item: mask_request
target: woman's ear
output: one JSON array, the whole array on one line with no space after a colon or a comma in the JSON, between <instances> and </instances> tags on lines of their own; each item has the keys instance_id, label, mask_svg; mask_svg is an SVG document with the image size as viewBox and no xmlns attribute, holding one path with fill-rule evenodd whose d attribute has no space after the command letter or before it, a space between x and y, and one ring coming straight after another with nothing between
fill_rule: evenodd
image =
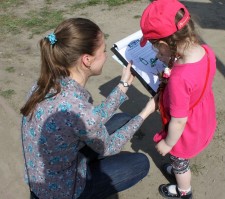
<instances>
[{"instance_id":1,"label":"woman's ear","mask_svg":"<svg viewBox=\"0 0 225 199\"><path fill-rule=\"evenodd\" d=\"M85 67L90 68L91 66L91 59L92 59L90 55L86 54L84 54L81 59L82 61L82 63Z\"/></svg>"}]
</instances>

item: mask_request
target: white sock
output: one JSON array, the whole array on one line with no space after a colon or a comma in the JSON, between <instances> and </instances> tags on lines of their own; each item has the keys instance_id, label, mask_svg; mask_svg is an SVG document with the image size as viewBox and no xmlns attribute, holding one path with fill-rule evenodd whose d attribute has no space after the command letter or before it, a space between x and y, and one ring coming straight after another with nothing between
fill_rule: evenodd
<instances>
[{"instance_id":1,"label":"white sock","mask_svg":"<svg viewBox=\"0 0 225 199\"><path fill-rule=\"evenodd\" d=\"M177 194L176 187L176 185L171 185L169 186L168 187L168 191L173 194Z\"/></svg>"},{"instance_id":2,"label":"white sock","mask_svg":"<svg viewBox=\"0 0 225 199\"><path fill-rule=\"evenodd\" d=\"M181 189L178 187L178 190L182 193L180 194L185 195L190 192L191 192L191 186L189 189L185 190Z\"/></svg>"},{"instance_id":3,"label":"white sock","mask_svg":"<svg viewBox=\"0 0 225 199\"><path fill-rule=\"evenodd\" d=\"M176 185L172 185L168 186L168 191L173 194L177 194ZM178 187L178 190L183 194L181 195L185 195L191 191L191 186L189 189L185 190L181 189Z\"/></svg>"}]
</instances>

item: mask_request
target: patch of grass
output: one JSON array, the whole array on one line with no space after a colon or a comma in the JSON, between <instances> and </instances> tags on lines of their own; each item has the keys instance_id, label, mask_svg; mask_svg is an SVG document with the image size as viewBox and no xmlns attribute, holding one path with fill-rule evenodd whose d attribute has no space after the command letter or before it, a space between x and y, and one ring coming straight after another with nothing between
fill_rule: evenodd
<instances>
[{"instance_id":1,"label":"patch of grass","mask_svg":"<svg viewBox=\"0 0 225 199\"><path fill-rule=\"evenodd\" d=\"M137 19L138 17L138 19L141 18L141 15L135 15L133 18Z\"/></svg>"},{"instance_id":2,"label":"patch of grass","mask_svg":"<svg viewBox=\"0 0 225 199\"><path fill-rule=\"evenodd\" d=\"M13 67L7 67L5 70L10 73L14 73L15 72L15 68Z\"/></svg>"},{"instance_id":3,"label":"patch of grass","mask_svg":"<svg viewBox=\"0 0 225 199\"><path fill-rule=\"evenodd\" d=\"M51 10L46 7L38 11L31 11L27 13L28 18L19 18L16 16L10 15L8 14L4 15L0 15L0 25L1 29L0 32L1 36L9 32L13 34L16 34L21 33L21 29L25 28L29 29L30 32L31 30L32 35L37 34L39 34L47 31L51 29L56 27L63 19L63 12L61 11L55 10Z\"/></svg>"},{"instance_id":4,"label":"patch of grass","mask_svg":"<svg viewBox=\"0 0 225 199\"><path fill-rule=\"evenodd\" d=\"M4 15L0 15L0 25L1 29L0 30L0 34L3 35L9 32L13 34L17 34L21 32L20 27L21 29L22 24L22 20L20 19L16 16L6 14Z\"/></svg>"},{"instance_id":5,"label":"patch of grass","mask_svg":"<svg viewBox=\"0 0 225 199\"><path fill-rule=\"evenodd\" d=\"M89 0L89 1L82 3L76 3L69 7L73 10L80 9L82 9L88 6L94 6L102 3L102 1L100 0Z\"/></svg>"},{"instance_id":6,"label":"patch of grass","mask_svg":"<svg viewBox=\"0 0 225 199\"><path fill-rule=\"evenodd\" d=\"M106 3L110 6L116 6L128 3L136 1L139 1L137 0L106 0Z\"/></svg>"},{"instance_id":7,"label":"patch of grass","mask_svg":"<svg viewBox=\"0 0 225 199\"><path fill-rule=\"evenodd\" d=\"M52 4L53 2L53 0L45 0L46 4Z\"/></svg>"},{"instance_id":8,"label":"patch of grass","mask_svg":"<svg viewBox=\"0 0 225 199\"><path fill-rule=\"evenodd\" d=\"M2 91L0 91L0 95L7 99L9 99L15 94L17 93L13 90L11 89L8 90Z\"/></svg>"},{"instance_id":9,"label":"patch of grass","mask_svg":"<svg viewBox=\"0 0 225 199\"><path fill-rule=\"evenodd\" d=\"M110 35L106 33L104 33L104 38L107 39L108 39Z\"/></svg>"},{"instance_id":10,"label":"patch of grass","mask_svg":"<svg viewBox=\"0 0 225 199\"><path fill-rule=\"evenodd\" d=\"M139 0L88 0L87 2L81 3L77 3L71 6L71 9L82 9L88 6L93 6L101 4L107 4L109 6L117 6L128 3L136 1L141 1Z\"/></svg>"},{"instance_id":11,"label":"patch of grass","mask_svg":"<svg viewBox=\"0 0 225 199\"><path fill-rule=\"evenodd\" d=\"M31 30L32 34L39 34L47 31L56 27L63 19L63 11L51 10L46 7L38 11L32 11L27 14L29 17L30 18L23 19L23 26Z\"/></svg>"},{"instance_id":12,"label":"patch of grass","mask_svg":"<svg viewBox=\"0 0 225 199\"><path fill-rule=\"evenodd\" d=\"M23 4L23 0L0 0L0 9L3 9L4 10L11 7L17 7L19 5Z\"/></svg>"},{"instance_id":13,"label":"patch of grass","mask_svg":"<svg viewBox=\"0 0 225 199\"><path fill-rule=\"evenodd\" d=\"M20 31L26 28L31 32L31 33L30 39L31 38L36 34L40 34L56 27L59 23L63 21L63 11L57 10L52 10L47 7L45 7L38 11L36 11L36 10L28 12L27 15L28 17L24 18L20 18L17 16L13 15L13 12L2 14L0 16L0 35L3 39L5 33L18 34L22 32ZM87 0L86 2L82 3L76 3L70 7L73 9L84 8L88 6L92 6L100 4L106 4L110 6L117 6L131 2L136 0ZM6 8L12 6L18 6L19 4L24 3L22 0L0 0L0 8ZM45 0L46 4L52 4L54 0Z\"/></svg>"}]
</instances>

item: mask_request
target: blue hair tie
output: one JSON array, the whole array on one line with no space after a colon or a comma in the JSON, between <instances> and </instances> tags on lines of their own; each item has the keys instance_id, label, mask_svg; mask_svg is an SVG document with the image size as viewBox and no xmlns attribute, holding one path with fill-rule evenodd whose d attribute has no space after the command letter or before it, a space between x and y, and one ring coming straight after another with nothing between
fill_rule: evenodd
<instances>
[{"instance_id":1,"label":"blue hair tie","mask_svg":"<svg viewBox=\"0 0 225 199\"><path fill-rule=\"evenodd\" d=\"M57 40L55 35L56 34L52 33L50 34L46 37L49 41L51 45L54 45L55 44Z\"/></svg>"}]
</instances>

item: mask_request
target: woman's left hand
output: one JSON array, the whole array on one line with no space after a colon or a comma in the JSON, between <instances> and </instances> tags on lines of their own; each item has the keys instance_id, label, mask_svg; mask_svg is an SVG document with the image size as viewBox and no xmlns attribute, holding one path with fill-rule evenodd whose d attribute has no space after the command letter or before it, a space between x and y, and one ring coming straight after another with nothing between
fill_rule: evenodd
<instances>
[{"instance_id":1,"label":"woman's left hand","mask_svg":"<svg viewBox=\"0 0 225 199\"><path fill-rule=\"evenodd\" d=\"M171 151L172 147L168 145L165 141L165 139L162 139L156 146L156 148L160 155L161 154L163 156L164 156Z\"/></svg>"},{"instance_id":2,"label":"woman's left hand","mask_svg":"<svg viewBox=\"0 0 225 199\"><path fill-rule=\"evenodd\" d=\"M121 81L126 82L130 85L131 85L134 79L134 75L131 73L131 69L132 63L129 63L126 68L125 66L123 69L121 80Z\"/></svg>"}]
</instances>

